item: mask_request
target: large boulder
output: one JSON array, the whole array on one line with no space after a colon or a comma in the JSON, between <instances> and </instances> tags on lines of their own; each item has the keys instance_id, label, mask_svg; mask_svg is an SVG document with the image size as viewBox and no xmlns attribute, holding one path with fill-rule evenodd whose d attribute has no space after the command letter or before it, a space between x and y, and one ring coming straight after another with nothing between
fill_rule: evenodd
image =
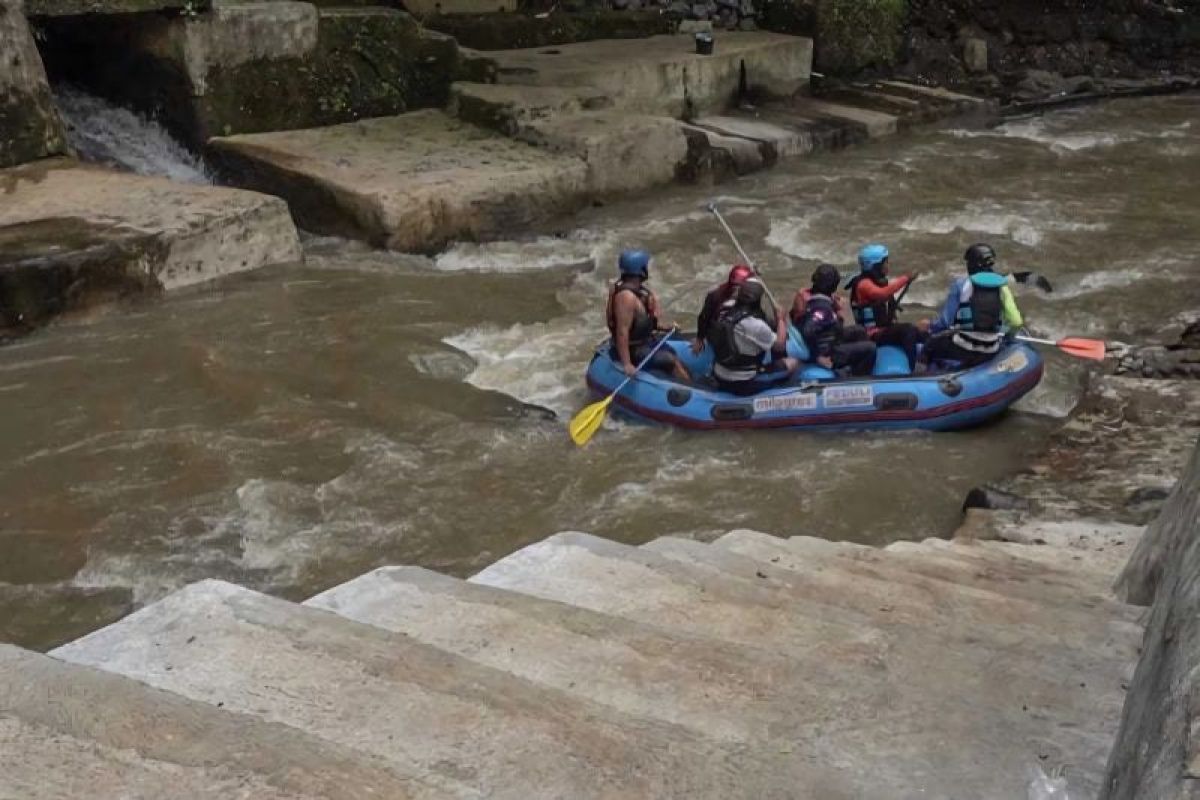
<instances>
[{"instance_id":1,"label":"large boulder","mask_svg":"<svg viewBox=\"0 0 1200 800\"><path fill-rule=\"evenodd\" d=\"M54 107L42 62L22 9L21 0L0 0L0 168L6 167L66 152L66 144L63 126Z\"/></svg>"}]
</instances>

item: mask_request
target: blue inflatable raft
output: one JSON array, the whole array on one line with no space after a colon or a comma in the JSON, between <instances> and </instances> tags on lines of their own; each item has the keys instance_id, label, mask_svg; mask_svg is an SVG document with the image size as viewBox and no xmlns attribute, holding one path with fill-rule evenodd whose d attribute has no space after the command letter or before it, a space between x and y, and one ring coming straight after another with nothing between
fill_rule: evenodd
<instances>
[{"instance_id":1,"label":"blue inflatable raft","mask_svg":"<svg viewBox=\"0 0 1200 800\"><path fill-rule=\"evenodd\" d=\"M690 351L688 338L677 334L667 345L686 364L697 382L688 386L664 374L643 370L616 396L614 405L635 418L699 430L765 428L806 429L918 429L943 431L972 427L996 417L1037 385L1043 375L1044 363L1038 352L1021 342L1009 345L987 363L968 369L910 375L902 349L889 346L880 347L873 377L839 378L831 371L815 365L805 365L791 383L775 384L752 397L739 397L719 390L706 376L711 375L712 355L710 347L695 356ZM587 384L596 395L607 396L624 380L624 372L611 356L607 340L598 347L587 371ZM792 344L788 352L804 360L808 353L794 353Z\"/></svg>"}]
</instances>

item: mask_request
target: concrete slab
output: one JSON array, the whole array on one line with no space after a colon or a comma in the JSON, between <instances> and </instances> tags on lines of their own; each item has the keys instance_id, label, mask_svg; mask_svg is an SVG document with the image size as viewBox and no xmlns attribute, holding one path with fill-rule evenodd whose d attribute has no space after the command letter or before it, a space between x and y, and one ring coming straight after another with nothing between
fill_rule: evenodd
<instances>
[{"instance_id":1,"label":"concrete slab","mask_svg":"<svg viewBox=\"0 0 1200 800\"><path fill-rule=\"evenodd\" d=\"M460 82L452 84L451 114L466 122L495 130L510 136L515 135L524 124L537 120L550 119L559 115L598 110L613 106L613 97L603 92L586 88L567 88Z\"/></svg>"},{"instance_id":2,"label":"concrete slab","mask_svg":"<svg viewBox=\"0 0 1200 800\"><path fill-rule=\"evenodd\" d=\"M865 570L845 571L836 560L804 558L790 550L783 539L743 531L723 538L721 546L699 545L692 541L664 538L649 544L652 550L748 579L756 579L764 564L786 570L781 579L790 591L802 597L835 592L837 604L871 613L886 605L880 625L928 627L932 617L945 614L946 618L930 632L951 639L962 637L980 649L1000 648L1007 655L1023 653L1036 662L1045 647L1063 649L1065 659L1074 658L1069 650L1080 649L1080 669L1102 670L1107 664L1122 673L1132 658L1143 627L1123 616L1114 617L1080 605L1057 605L1054 619L1063 625L1048 624L1045 604L918 576L904 577L906 570L877 566L873 575ZM854 593L835 591L850 581L857 585Z\"/></svg>"},{"instance_id":3,"label":"concrete slab","mask_svg":"<svg viewBox=\"0 0 1200 800\"><path fill-rule=\"evenodd\" d=\"M732 115L703 116L695 121L695 125L726 136L743 138L767 145L776 158L788 158L807 154L813 150L813 138L808 131L786 127L761 119Z\"/></svg>"},{"instance_id":4,"label":"concrete slab","mask_svg":"<svg viewBox=\"0 0 1200 800\"><path fill-rule=\"evenodd\" d=\"M791 104L792 108L802 116L833 119L861 127L871 139L896 134L898 118L893 115L872 111L838 103L829 102L808 97L796 97Z\"/></svg>"},{"instance_id":5,"label":"concrete slab","mask_svg":"<svg viewBox=\"0 0 1200 800\"><path fill-rule=\"evenodd\" d=\"M836 632L811 626L811 619L846 619L839 610L785 599L776 584L778 569L768 568L751 580L679 563L665 567L660 555L579 534L559 534L495 564L470 580L525 592L700 635L717 636L750 648L769 648L795 658L818 651L842 678L813 677L843 709L844 721L832 727L812 727L816 742L800 738L790 745L802 759L813 753L855 777L850 797L1004 797L1024 791L1022 765L1039 754L1080 766L1071 774L1086 791L1097 784L1120 703L1120 679L1067 667L1071 648L1054 648L1035 669L1020 656L999 657L996 651L972 655L972 647L952 647L935 632L946 617L931 613L927 632L911 629L877 641L883 646L875 656L848 650ZM987 769L979 769L978 753L988 752ZM855 593L853 578L841 587L845 594ZM987 645L989 632L980 630L978 644ZM880 705L879 690L888 698Z\"/></svg>"},{"instance_id":6,"label":"concrete slab","mask_svg":"<svg viewBox=\"0 0 1200 800\"><path fill-rule=\"evenodd\" d=\"M751 753L730 750L676 726L627 717L602 706L487 668L400 635L213 580L191 586L114 624L54 652L56 657L113 671L196 700L281 723L377 757L393 767L451 792L465 784L471 795L525 800L531 797L741 797L782 796L781 789L803 779L818 779L822 771L799 763L771 770Z\"/></svg>"},{"instance_id":7,"label":"concrete slab","mask_svg":"<svg viewBox=\"0 0 1200 800\"><path fill-rule=\"evenodd\" d=\"M0 797L36 800L91 798L229 798L233 797L359 800L366 797L437 798L454 796L426 786L371 759L289 728L195 702L120 676L0 644L0 749L4 754L4 769L0 771Z\"/></svg>"},{"instance_id":8,"label":"concrete slab","mask_svg":"<svg viewBox=\"0 0 1200 800\"><path fill-rule=\"evenodd\" d=\"M621 110L607 110L556 116L532 121L522 126L516 137L549 151L579 157L587 166L587 192L597 196L636 191L672 182L688 156L688 143L680 122L668 117L634 114Z\"/></svg>"},{"instance_id":9,"label":"concrete slab","mask_svg":"<svg viewBox=\"0 0 1200 800\"><path fill-rule=\"evenodd\" d=\"M553 47L488 53L496 65L500 83L548 86L587 86L610 93L622 108L675 117L723 110L735 99L743 73L747 84L774 96L787 97L807 85L811 71L812 43L809 39L765 32L717 32L713 56L696 55L692 37L658 36L641 39L600 40Z\"/></svg>"},{"instance_id":10,"label":"concrete slab","mask_svg":"<svg viewBox=\"0 0 1200 800\"><path fill-rule=\"evenodd\" d=\"M717 181L733 175L744 175L766 167L773 159L768 158L767 148L759 141L719 133L712 130L684 123L683 130L689 141L689 151L688 164L697 174L689 176L692 182L706 176Z\"/></svg>"},{"instance_id":11,"label":"concrete slab","mask_svg":"<svg viewBox=\"0 0 1200 800\"><path fill-rule=\"evenodd\" d=\"M355 620L404 634L457 655L633 714L683 725L724 740L751 741L779 735L783 729L831 723L842 717L842 706L823 704L817 677L832 677L818 659L803 663L773 653L733 646L716 639L670 630L524 594L462 581L414 567L382 568L327 591L305 602Z\"/></svg>"},{"instance_id":12,"label":"concrete slab","mask_svg":"<svg viewBox=\"0 0 1200 800\"><path fill-rule=\"evenodd\" d=\"M432 110L323 128L212 139L209 151L219 170L236 184L285 197L301 227L318 232L349 236L398 250L432 250L455 238L481 238L528 224L534 220L580 206L587 198L587 166L581 158L547 152L455 119L439 111Z\"/></svg>"},{"instance_id":13,"label":"concrete slab","mask_svg":"<svg viewBox=\"0 0 1200 800\"><path fill-rule=\"evenodd\" d=\"M883 80L878 82L878 85L904 93L910 96L922 96L938 100L977 105L985 105L991 102L985 99L951 91L941 87L927 86L907 82Z\"/></svg>"},{"instance_id":14,"label":"concrete slab","mask_svg":"<svg viewBox=\"0 0 1200 800\"><path fill-rule=\"evenodd\" d=\"M143 177L60 158L0 171L0 313L9 328L25 328L117 295L137 291L178 288L271 264L299 261L301 256L297 233L284 203L277 198L224 187L183 184L160 178Z\"/></svg>"}]
</instances>

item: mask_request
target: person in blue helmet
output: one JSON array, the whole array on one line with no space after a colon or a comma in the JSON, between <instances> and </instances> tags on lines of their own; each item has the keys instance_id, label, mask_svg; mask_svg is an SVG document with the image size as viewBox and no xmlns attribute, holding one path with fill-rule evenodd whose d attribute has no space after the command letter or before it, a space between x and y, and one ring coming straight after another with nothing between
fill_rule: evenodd
<instances>
[{"instance_id":1,"label":"person in blue helmet","mask_svg":"<svg viewBox=\"0 0 1200 800\"><path fill-rule=\"evenodd\" d=\"M636 372L636 368L658 342L660 333L672 331L674 327L659 321L659 300L646 284L649 278L650 254L643 249L622 251L618 260L619 278L610 289L606 305L606 322L612 338L612 357L620 363L626 375L632 377ZM667 373L684 382L691 382L691 377L686 367L665 345L653 357L646 367Z\"/></svg>"},{"instance_id":2,"label":"person in blue helmet","mask_svg":"<svg viewBox=\"0 0 1200 800\"><path fill-rule=\"evenodd\" d=\"M916 370L917 346L924 337L924 331L914 324L898 322L898 296L920 273L907 273L895 278L888 278L890 252L883 244L868 244L861 249L858 255L860 271L846 286L850 296L850 306L856 322L865 329L869 337L877 346L894 345L901 347L907 356L910 370Z\"/></svg>"},{"instance_id":3,"label":"person in blue helmet","mask_svg":"<svg viewBox=\"0 0 1200 800\"><path fill-rule=\"evenodd\" d=\"M1022 327L1024 322L1006 277L995 272L997 259L994 249L985 242L968 247L964 255L967 274L954 277L940 315L929 324L930 337L924 352L926 360L957 361L968 368L987 361L1001 350L1006 336Z\"/></svg>"}]
</instances>

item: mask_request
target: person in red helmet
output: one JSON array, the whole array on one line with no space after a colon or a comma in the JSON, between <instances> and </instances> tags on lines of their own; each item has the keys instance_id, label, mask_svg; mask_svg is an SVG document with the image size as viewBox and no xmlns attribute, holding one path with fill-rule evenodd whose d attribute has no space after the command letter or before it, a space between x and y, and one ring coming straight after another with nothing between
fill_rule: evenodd
<instances>
[{"instance_id":1,"label":"person in red helmet","mask_svg":"<svg viewBox=\"0 0 1200 800\"><path fill-rule=\"evenodd\" d=\"M702 309L697 318L697 334L692 344L692 352L698 354L703 350L709 333L723 306L732 301L737 288L755 275L752 268L744 264L734 264L726 280L716 286L706 295Z\"/></svg>"}]
</instances>

